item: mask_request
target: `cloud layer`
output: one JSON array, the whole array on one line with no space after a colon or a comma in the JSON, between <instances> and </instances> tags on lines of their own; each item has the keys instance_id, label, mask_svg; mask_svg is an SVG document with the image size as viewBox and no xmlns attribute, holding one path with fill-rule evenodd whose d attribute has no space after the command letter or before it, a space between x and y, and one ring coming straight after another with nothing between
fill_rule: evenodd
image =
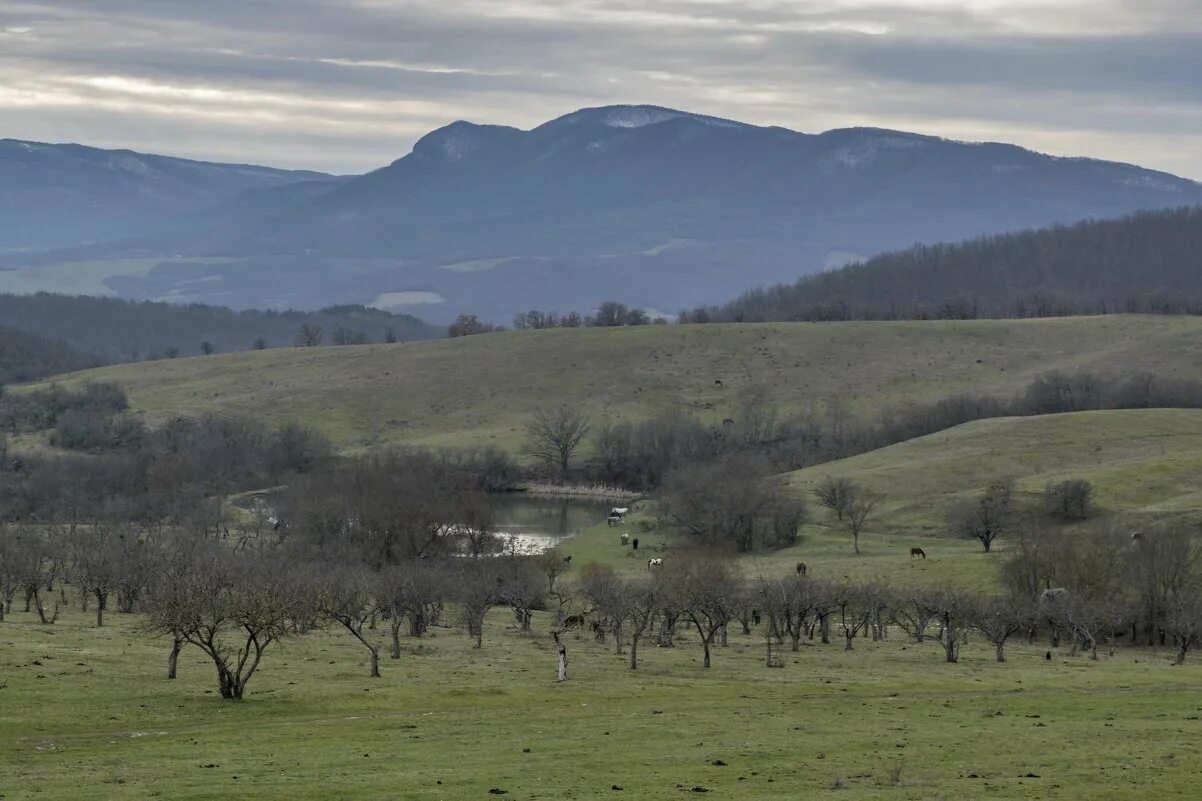
<instances>
[{"instance_id":1,"label":"cloud layer","mask_svg":"<svg viewBox=\"0 0 1202 801\"><path fill-rule=\"evenodd\" d=\"M0 136L131 148L177 155L349 172L368 170L402 156L421 134L459 118L529 127L582 106L629 102L651 103L807 131L858 125L899 128L963 139L1011 141L1047 152L1123 160L1202 179L1202 19L1193 0L517 0L155 0L0 0Z\"/></svg>"}]
</instances>

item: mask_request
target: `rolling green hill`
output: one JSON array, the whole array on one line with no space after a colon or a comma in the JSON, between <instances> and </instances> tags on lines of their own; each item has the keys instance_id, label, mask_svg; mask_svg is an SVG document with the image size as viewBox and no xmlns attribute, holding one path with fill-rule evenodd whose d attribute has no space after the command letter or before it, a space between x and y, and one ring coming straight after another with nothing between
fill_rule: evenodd
<instances>
[{"instance_id":1,"label":"rolling green hill","mask_svg":"<svg viewBox=\"0 0 1202 801\"><path fill-rule=\"evenodd\" d=\"M1087 369L1116 375L1138 370L1173 376L1192 376L1202 359L1202 319L1159 315L1023 320L747 324L527 331L419 343L273 350L111 366L63 377L61 382L116 381L128 390L133 408L153 420L176 414L233 414L269 423L293 419L317 428L346 450L390 443L519 446L527 419L536 407L563 403L584 406L595 418L637 418L674 407L716 420L732 412L748 389L764 387L770 400L790 411L839 399L858 414L907 401L933 400L958 392L1011 394L1043 371Z\"/></svg>"},{"instance_id":2,"label":"rolling green hill","mask_svg":"<svg viewBox=\"0 0 1202 801\"><path fill-rule=\"evenodd\" d=\"M1098 512L1158 515L1202 515L1202 409L1141 409L1002 418L977 421L924 437L790 474L792 485L809 491L827 475L851 477L884 497L879 516L884 528L914 532L935 531L942 525L945 512L957 502L981 490L998 478L1014 478L1021 501L1034 505L1048 482L1077 476L1094 482Z\"/></svg>"}]
</instances>

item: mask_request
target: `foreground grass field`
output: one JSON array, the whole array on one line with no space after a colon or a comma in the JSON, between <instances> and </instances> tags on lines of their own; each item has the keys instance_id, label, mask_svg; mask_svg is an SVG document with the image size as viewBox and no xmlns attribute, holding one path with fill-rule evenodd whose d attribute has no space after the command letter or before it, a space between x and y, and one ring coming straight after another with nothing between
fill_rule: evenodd
<instances>
[{"instance_id":1,"label":"foreground grass field","mask_svg":"<svg viewBox=\"0 0 1202 801\"><path fill-rule=\"evenodd\" d=\"M7 801L34 799L485 799L495 787L515 799L681 798L708 789L711 798L746 799L1061 799L1196 798L1202 770L1202 665L1169 666L1168 654L1139 650L1094 662L1061 654L1045 662L1043 645L1011 647L1009 663L998 665L989 647L970 643L958 665L943 664L937 644L916 645L894 630L888 643L859 642L851 654L838 645L806 645L780 670L764 668L760 635L735 635L708 672L700 668L700 652L684 631L675 650L644 647L640 670L589 638L569 639L570 682L554 684L554 653L541 616L531 637L506 628L507 612L492 611L483 649L475 652L462 632L443 628L424 641L407 641L400 661L384 660L382 679L368 679L362 647L331 631L273 646L243 703L216 698L212 665L185 650L178 681L164 680L165 645L136 634L137 619L114 614L105 629L92 628L90 615L75 612L49 627L19 612L0 625L0 792Z\"/></svg>"},{"instance_id":2,"label":"foreground grass field","mask_svg":"<svg viewBox=\"0 0 1202 801\"><path fill-rule=\"evenodd\" d=\"M517 449L534 408L560 404L586 407L596 420L640 418L674 407L714 421L732 413L748 390L761 386L781 409L793 411L838 399L862 415L887 404L937 399L956 392L1013 393L1043 371L1088 369L1181 375L1195 369L1202 354L1202 318L1112 316L1065 319L761 324L529 331L421 343L275 350L112 366L59 379L68 385L93 380L116 381L128 389L134 409L158 420L171 415L230 414L270 423L293 419L317 428L346 450L399 442L429 445L496 445Z\"/></svg>"},{"instance_id":3,"label":"foreground grass field","mask_svg":"<svg viewBox=\"0 0 1202 801\"><path fill-rule=\"evenodd\" d=\"M1146 409L1087 412L978 421L864 454L792 473L788 478L799 491L809 492L828 475L850 477L883 496L878 517L886 530L920 535L937 533L949 509L999 479L1015 478L1020 503L1037 509L1047 482L1080 477L1093 482L1100 514L1122 513L1151 518L1183 516L1191 520L1202 520L1202 410L1176 409Z\"/></svg>"}]
</instances>

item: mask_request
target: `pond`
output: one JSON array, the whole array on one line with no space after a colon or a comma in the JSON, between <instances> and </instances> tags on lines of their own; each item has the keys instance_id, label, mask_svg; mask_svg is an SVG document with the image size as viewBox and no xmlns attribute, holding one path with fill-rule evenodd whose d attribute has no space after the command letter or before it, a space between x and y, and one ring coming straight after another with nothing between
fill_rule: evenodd
<instances>
[{"instance_id":1,"label":"pond","mask_svg":"<svg viewBox=\"0 0 1202 801\"><path fill-rule=\"evenodd\" d=\"M583 529L604 521L610 509L617 505L627 504L607 499L543 496L524 493L503 493L490 496L494 520L494 530L498 535L517 538L518 546L524 550L542 551L553 547L563 540L573 536Z\"/></svg>"}]
</instances>

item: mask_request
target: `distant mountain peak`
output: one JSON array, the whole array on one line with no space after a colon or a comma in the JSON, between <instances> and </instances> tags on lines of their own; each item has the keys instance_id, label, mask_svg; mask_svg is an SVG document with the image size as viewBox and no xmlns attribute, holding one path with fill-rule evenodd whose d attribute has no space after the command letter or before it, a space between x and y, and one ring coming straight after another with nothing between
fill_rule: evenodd
<instances>
[{"instance_id":1,"label":"distant mountain peak","mask_svg":"<svg viewBox=\"0 0 1202 801\"><path fill-rule=\"evenodd\" d=\"M753 126L730 120L650 105L613 105L607 106L581 109L553 120L540 126L536 130L573 125L593 125L611 128L628 129L639 128L679 119L687 119L713 127L734 128L749 128Z\"/></svg>"},{"instance_id":2,"label":"distant mountain peak","mask_svg":"<svg viewBox=\"0 0 1202 801\"><path fill-rule=\"evenodd\" d=\"M460 120L433 131L419 139L412 149L414 153L441 161L450 162L460 161L488 148L492 144L508 140L522 132L512 127L492 125L482 125Z\"/></svg>"}]
</instances>

